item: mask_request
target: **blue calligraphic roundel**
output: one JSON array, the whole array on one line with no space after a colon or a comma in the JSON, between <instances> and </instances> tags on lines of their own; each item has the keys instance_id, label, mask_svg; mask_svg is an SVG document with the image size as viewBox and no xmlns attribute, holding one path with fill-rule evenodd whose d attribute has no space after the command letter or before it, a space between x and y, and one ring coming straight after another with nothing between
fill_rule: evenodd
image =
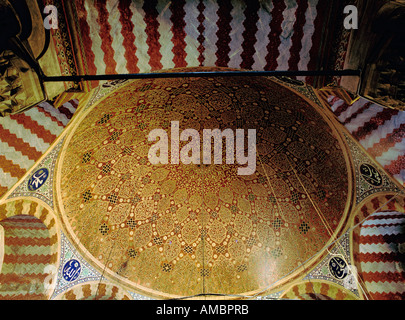
<instances>
[{"instance_id":1,"label":"blue calligraphic roundel","mask_svg":"<svg viewBox=\"0 0 405 320\"><path fill-rule=\"evenodd\" d=\"M81 270L81 266L80 262L75 259L72 259L65 263L63 270L63 277L65 280L70 282L75 280L79 277Z\"/></svg>"},{"instance_id":2,"label":"blue calligraphic roundel","mask_svg":"<svg viewBox=\"0 0 405 320\"><path fill-rule=\"evenodd\" d=\"M49 173L48 169L44 168L37 170L30 178L28 182L28 188L30 191L34 191L40 188L46 181L49 175Z\"/></svg>"},{"instance_id":3,"label":"blue calligraphic roundel","mask_svg":"<svg viewBox=\"0 0 405 320\"><path fill-rule=\"evenodd\" d=\"M334 256L336 257L331 258L329 262L329 269L332 275L337 279L343 279L347 276L348 272L347 264L346 263L342 258L338 257Z\"/></svg>"}]
</instances>

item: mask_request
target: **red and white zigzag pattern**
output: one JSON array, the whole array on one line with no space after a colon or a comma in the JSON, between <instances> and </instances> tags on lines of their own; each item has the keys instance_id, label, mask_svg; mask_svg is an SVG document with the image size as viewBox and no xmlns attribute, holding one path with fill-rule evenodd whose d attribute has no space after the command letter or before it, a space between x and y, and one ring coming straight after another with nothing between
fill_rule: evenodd
<instances>
[{"instance_id":1,"label":"red and white zigzag pattern","mask_svg":"<svg viewBox=\"0 0 405 320\"><path fill-rule=\"evenodd\" d=\"M5 117L0 117L0 196L10 189L35 163L48 149L65 127L74 114L78 105L78 100L74 99L64 104L57 109L47 102L44 102L35 107L18 114Z\"/></svg>"},{"instance_id":2,"label":"red and white zigzag pattern","mask_svg":"<svg viewBox=\"0 0 405 320\"><path fill-rule=\"evenodd\" d=\"M359 252L355 256L360 263L361 270L360 275L372 299L379 300L401 300L405 299L405 266L404 262L405 250L404 244L405 240L404 225L405 227L405 214L397 212L378 212L371 215L361 226L359 241Z\"/></svg>"},{"instance_id":3,"label":"red and white zigzag pattern","mask_svg":"<svg viewBox=\"0 0 405 320\"><path fill-rule=\"evenodd\" d=\"M0 225L4 226L4 259L1 270L0 277L0 300L41 300L46 299L44 284L48 275L46 268L52 261L52 254L50 245L52 241L47 227L38 219L34 217L26 215L16 216L0 221Z\"/></svg>"},{"instance_id":4,"label":"red and white zigzag pattern","mask_svg":"<svg viewBox=\"0 0 405 320\"><path fill-rule=\"evenodd\" d=\"M333 95L323 99L325 99L338 119L377 162L381 164L388 173L398 180L401 184L405 184L405 111L401 111L383 107L364 98L361 98L350 105L340 98Z\"/></svg>"},{"instance_id":5,"label":"red and white zigzag pattern","mask_svg":"<svg viewBox=\"0 0 405 320\"><path fill-rule=\"evenodd\" d=\"M135 73L180 67L209 66L216 66L257 70L312 70L316 68L316 63L328 1L316 0L279 0L266 2L231 0L182 0L178 1L150 0L146 1L116 0L99 1L93 0L74 0L78 18L78 27L84 48L83 55L87 63L88 73L95 74Z\"/></svg>"}]
</instances>

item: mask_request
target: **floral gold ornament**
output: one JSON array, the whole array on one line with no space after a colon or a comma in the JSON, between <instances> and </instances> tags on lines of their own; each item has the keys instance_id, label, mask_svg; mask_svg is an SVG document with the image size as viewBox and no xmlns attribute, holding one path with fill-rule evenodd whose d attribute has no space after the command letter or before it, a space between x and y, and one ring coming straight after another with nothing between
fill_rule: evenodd
<instances>
[{"instance_id":1,"label":"floral gold ornament","mask_svg":"<svg viewBox=\"0 0 405 320\"><path fill-rule=\"evenodd\" d=\"M205 77L138 80L126 82L89 107L74 119L60 154L55 182L58 209L70 239L80 248L81 252L109 276L139 293L162 298L189 296L203 293L244 294L260 292L279 280L303 271L299 266L308 260L313 264L319 251L341 232L351 194L344 140L319 106L277 79L262 77ZM247 175L238 175L239 163L226 163L226 147L222 147L222 163L150 163L148 152L157 141L149 141L148 136L153 129L161 128L171 140L172 121L178 122L180 132L191 128L202 137L205 129L255 130L257 151L254 171ZM179 151L189 142L179 139ZM249 154L246 133L244 155ZM173 152L169 146L166 153L170 161Z\"/></svg>"}]
</instances>

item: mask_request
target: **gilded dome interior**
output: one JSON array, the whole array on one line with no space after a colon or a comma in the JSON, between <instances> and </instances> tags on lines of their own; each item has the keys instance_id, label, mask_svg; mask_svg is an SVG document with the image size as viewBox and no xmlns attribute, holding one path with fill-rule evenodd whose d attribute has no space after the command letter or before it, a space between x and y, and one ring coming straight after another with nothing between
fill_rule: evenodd
<instances>
[{"instance_id":1,"label":"gilded dome interior","mask_svg":"<svg viewBox=\"0 0 405 320\"><path fill-rule=\"evenodd\" d=\"M129 308L146 313L149 305L153 314L169 305L165 299L202 299L201 306L211 299L233 299L229 306L249 305L247 300L405 300L404 228L405 214L405 117L400 75L404 60L401 22L405 7L400 1L316 1L245 1L189 0L185 1L91 0L0 0L0 15L6 31L0 37L0 300L162 300ZM231 70L251 72L255 77L228 77ZM224 74L195 78L200 71L228 71ZM194 71L185 78L170 78L170 72ZM264 71L274 76L284 74L293 78L256 76ZM137 81L122 80L131 77L144 78ZM211 311L222 311L213 302Z\"/></svg>"},{"instance_id":2,"label":"gilded dome interior","mask_svg":"<svg viewBox=\"0 0 405 320\"><path fill-rule=\"evenodd\" d=\"M349 195L348 172L341 139L319 106L307 99L296 91L274 79L262 77L204 77L137 80L126 83L86 110L66 138L59 160L56 184L59 210L70 237L102 269L115 279L135 290L157 297L190 296L209 293L235 295L263 291L287 276L303 271L303 264L315 257L340 229ZM249 175L238 175L239 163L202 164L150 164L148 153L154 142L148 140L148 134L159 127L167 132L170 143L171 121L178 121L180 132L186 129L195 129L202 138L204 129L244 129L246 137L248 129L256 129L256 171ZM180 141L181 150L188 141ZM225 160L225 144L222 151Z\"/></svg>"}]
</instances>

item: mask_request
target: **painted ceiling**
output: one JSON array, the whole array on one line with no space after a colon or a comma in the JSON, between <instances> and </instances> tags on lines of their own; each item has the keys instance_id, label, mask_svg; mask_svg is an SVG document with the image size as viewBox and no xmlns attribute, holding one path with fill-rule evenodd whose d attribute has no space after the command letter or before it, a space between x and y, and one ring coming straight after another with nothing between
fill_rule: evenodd
<instances>
[{"instance_id":1,"label":"painted ceiling","mask_svg":"<svg viewBox=\"0 0 405 320\"><path fill-rule=\"evenodd\" d=\"M3 267L0 274L0 296L4 299L142 299L213 292L245 295L249 298L272 299L404 299L402 228L404 201L401 195L405 167L404 112L380 106L363 98L350 103L339 96L339 90L316 90L301 83L272 79L236 81L232 86L227 79L207 80L197 85L195 81L183 79L104 84L98 82L53 84L47 87L51 99L63 92L64 101L49 100L19 114L0 118L0 213L4 242ZM157 71L177 67L226 67L259 70L308 70L343 67L349 35L339 28L341 16L332 12L344 4L327 1L183 1L62 1L38 0L39 6L55 4L60 14L59 29L51 31L51 40L47 54L39 61L49 75L121 73ZM168 166L152 171L137 152L149 146L146 140L132 141L130 132L146 132L150 125L168 127L160 113L149 113L154 108L169 117L178 115L192 127L201 128L201 123L225 126L243 122L256 126L261 134L259 153L263 161L253 179L243 179L232 174L236 167L230 166L225 176L209 167L199 167L185 178ZM361 280L342 274L343 264L356 266ZM191 274L189 287L174 288L172 282ZM376 185L363 170L373 167L382 184ZM304 112L309 130L300 137L300 117ZM27 255L25 237L35 238L34 250ZM255 97L261 100L251 113L243 108ZM28 186L45 172L44 183L36 189ZM317 78L299 78L312 85L327 85ZM124 191L132 182L140 199ZM137 111L136 124L123 115ZM237 118L226 104L231 95ZM219 182L207 185L207 176L216 176ZM50 274L55 276L52 287L44 285ZM266 111L279 117L265 122ZM320 250L323 244L331 244L332 239L337 241L325 251ZM273 283L290 274L290 278L273 287ZM95 217L90 214L95 207L103 213ZM98 139L88 140L87 135L92 131ZM296 215L282 215L285 207ZM318 253L317 259L301 264ZM191 215L181 220L186 209ZM322 171L314 162L324 164ZM118 243L112 252L110 243ZM181 189L188 195L181 199ZM298 253L295 243L302 243Z\"/></svg>"},{"instance_id":2,"label":"painted ceiling","mask_svg":"<svg viewBox=\"0 0 405 320\"><path fill-rule=\"evenodd\" d=\"M107 272L116 275L139 290L166 297L191 296L207 292L213 293L244 294L261 290L319 252L341 226L350 193L346 161L342 143L334 128L318 113L318 108L286 87L266 79L246 79L230 78L198 79L163 79L136 81L125 86L104 99L88 112L67 138L61 155L56 184L57 202L69 232L102 265L107 265ZM222 165L204 163L155 165L149 162L148 151L153 143L148 141L148 133L155 128L170 131L171 121L179 121L180 132L189 128L195 129L203 140L203 129L246 129L256 129L257 135L257 169L245 176L238 173L239 163L225 164L225 145L220 155L223 160ZM186 286L176 285L181 279L188 279ZM172 132L170 141L173 145L175 136ZM173 150L168 152L169 159L174 156ZM180 142L181 149L187 143Z\"/></svg>"},{"instance_id":3,"label":"painted ceiling","mask_svg":"<svg viewBox=\"0 0 405 320\"><path fill-rule=\"evenodd\" d=\"M171 2L161 1L113 1L101 2L86 0L74 1L86 57L89 73L132 73L163 69L191 66L217 66L259 70L301 70L312 69L318 57L321 29L324 21L321 17L328 12L324 1L275 1L271 2L241 1L175 1Z\"/></svg>"},{"instance_id":4,"label":"painted ceiling","mask_svg":"<svg viewBox=\"0 0 405 320\"><path fill-rule=\"evenodd\" d=\"M241 1L237 0L221 1L190 0L186 1L105 1L79 0L55 2L55 6L65 14L64 30L52 31L61 43L66 38L75 45L73 57L65 54L59 57L63 73L96 74L135 73L182 67L213 66L237 68L252 70L316 70L322 68L342 67L344 54L347 48L347 37L349 33L339 26L344 14L332 14L332 11L343 12L343 3L313 0L307 1L296 0L258 1ZM313 82L312 78L308 78L306 82ZM53 1L44 1L47 5Z\"/></svg>"},{"instance_id":5,"label":"painted ceiling","mask_svg":"<svg viewBox=\"0 0 405 320\"><path fill-rule=\"evenodd\" d=\"M3 299L156 299L217 294L230 298L267 299L403 299L402 257L403 189L364 150L321 101L312 87L274 78L247 78L183 79L120 81L97 87L76 112L70 123L35 166L3 198L0 204L0 217L4 231L5 251L2 270L13 280L1 286ZM237 165L198 166L181 164L153 167L146 156L151 145L144 135L155 126L167 129L171 118L182 120L183 125L200 130L206 125L235 128L252 126L258 129L258 151L257 172L250 176L235 176ZM50 269L44 270L39 260L35 276L24 272L33 260L14 232L28 228L27 233L39 241L33 246L41 249ZM35 217L47 227L40 236L23 221L21 214ZM41 279L49 279L51 269L54 276L53 286L45 286ZM238 118L247 110L250 99L255 99L248 115ZM277 121L265 119L270 113Z\"/></svg>"}]
</instances>

